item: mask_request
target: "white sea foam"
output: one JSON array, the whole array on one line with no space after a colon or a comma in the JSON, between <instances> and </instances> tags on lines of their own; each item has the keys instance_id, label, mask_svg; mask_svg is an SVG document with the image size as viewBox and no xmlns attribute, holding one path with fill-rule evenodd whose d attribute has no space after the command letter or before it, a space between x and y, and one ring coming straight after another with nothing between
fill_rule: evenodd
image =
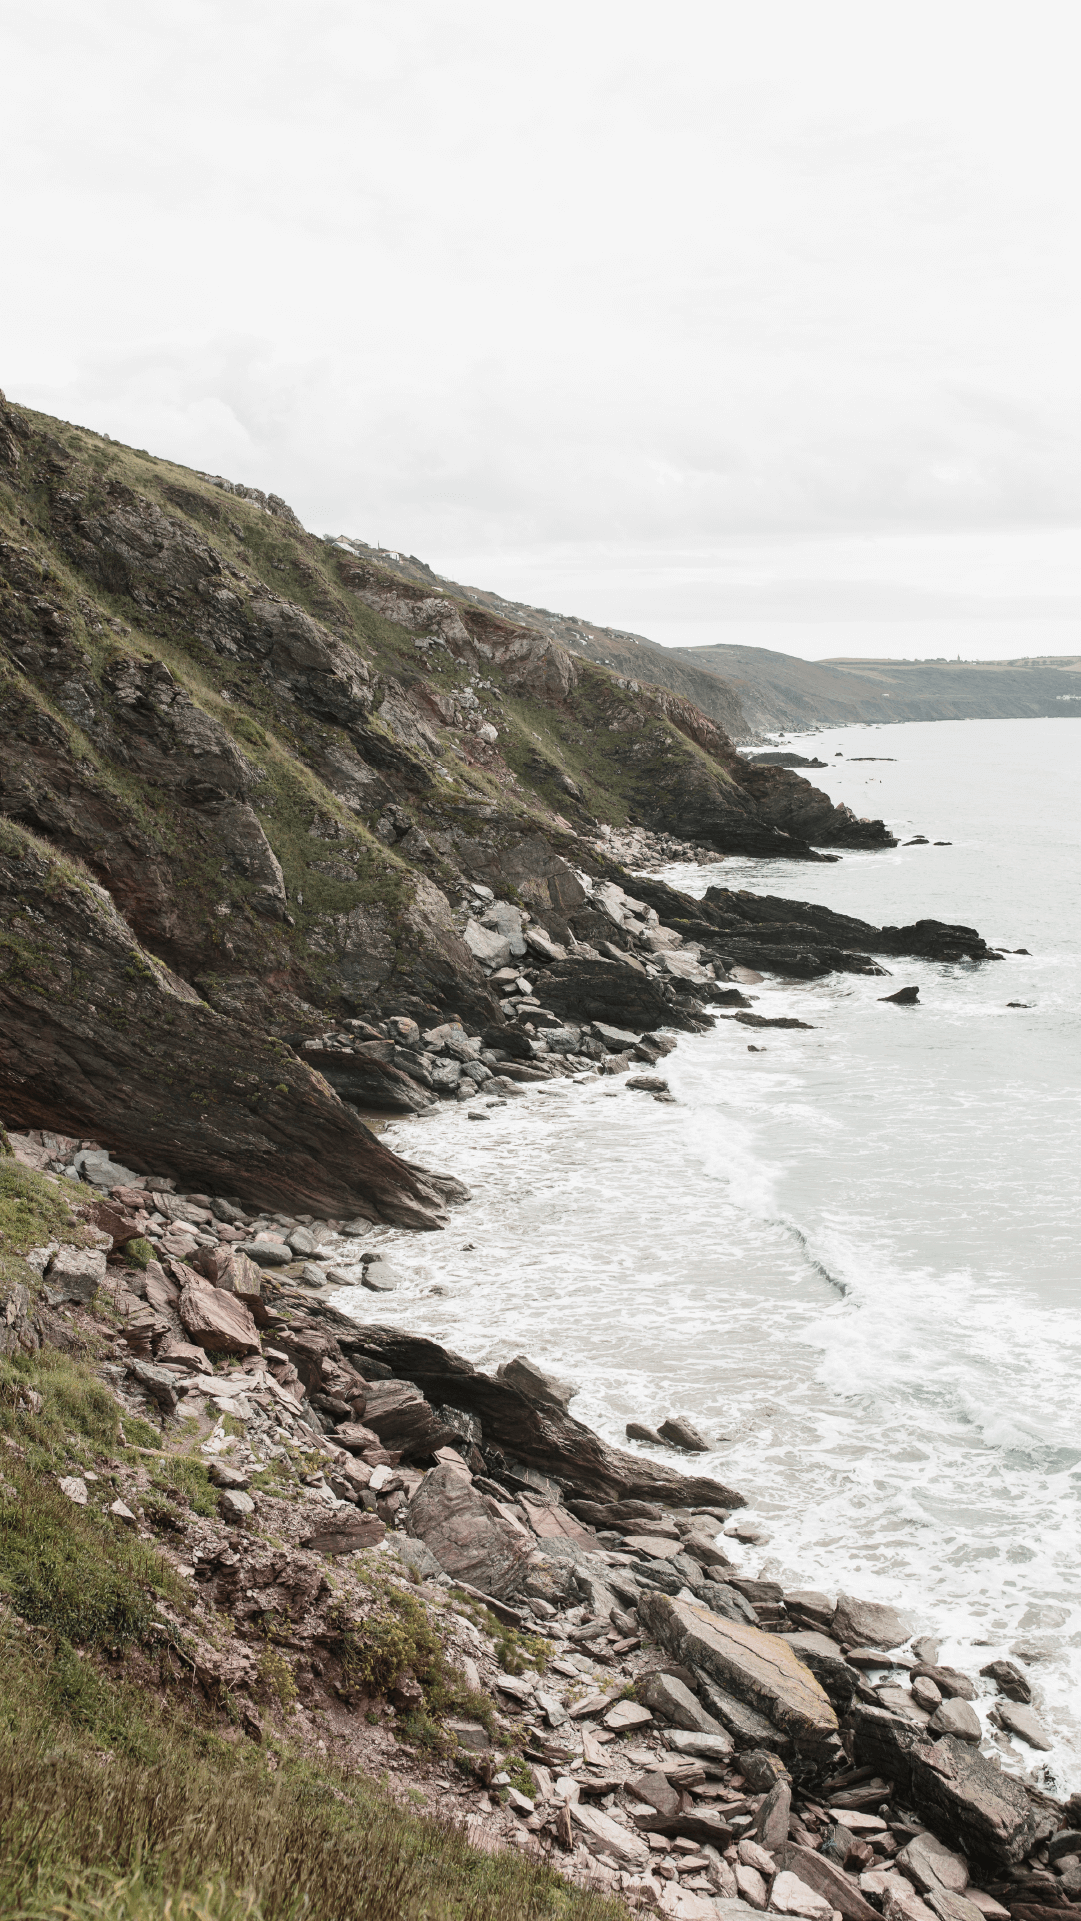
<instances>
[{"instance_id":1,"label":"white sea foam","mask_svg":"<svg viewBox=\"0 0 1081 1921\"><path fill-rule=\"evenodd\" d=\"M489 1109L489 1122L468 1124L456 1108L390 1129L389 1143L466 1179L476 1196L439 1239L386 1232L411 1280L394 1296L346 1295L357 1316L410 1325L488 1365L522 1350L581 1383L572 1411L618 1444L626 1422L685 1411L719 1444L700 1466L745 1493L771 1536L769 1546L734 1551L753 1573L905 1603L970 1673L1019 1642L1046 1650L1031 1670L1041 1716L1057 1740L1051 1762L1058 1784L1081 1784L1081 1433L1081 1319L1077 1305L1078 937L1061 881L1078 820L1067 722L904 727L836 737L846 752L897 753L897 766L877 768L876 806L956 845L851 856L834 868L732 861L671 876L699 895L711 883L819 900L881 923L937 914L1034 954L980 967L890 961L895 980L846 975L756 988L759 1011L798 1013L814 1031L760 1030L748 1054L748 1029L723 1019L710 1034L684 1037L665 1065L677 1106L595 1081ZM857 774L845 761L814 777L861 810ZM1048 802L1019 840L1015 822L1038 771ZM920 984L919 1009L886 1008L878 998L901 982ZM1039 1759L1020 1744L1005 1765L1030 1767Z\"/></svg>"}]
</instances>

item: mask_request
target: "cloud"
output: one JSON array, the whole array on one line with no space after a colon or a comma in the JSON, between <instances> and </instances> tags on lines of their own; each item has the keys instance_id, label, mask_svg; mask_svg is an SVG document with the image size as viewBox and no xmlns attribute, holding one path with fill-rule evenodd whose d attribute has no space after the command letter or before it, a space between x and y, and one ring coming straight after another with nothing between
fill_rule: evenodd
<instances>
[{"instance_id":1,"label":"cloud","mask_svg":"<svg viewBox=\"0 0 1081 1921\"><path fill-rule=\"evenodd\" d=\"M864 606L860 554L908 538L891 605L929 617L936 593L965 605L989 592L969 536L997 537L1020 555L1026 534L1075 527L1081 492L1074 187L1081 141L1069 83L1073 9L1057 0L1023 19L1007 6L913 2L900 17L850 0L749 9L733 0L684 0L673 9L552 4L539 16L476 0L455 7L318 0L301 14L281 0L174 9L162 0L106 0L89 15L72 0L26 0L13 10L7 99L6 387L14 396L173 458L281 492L315 530L353 532L406 547L460 577L475 561L545 579L556 605L582 580L616 582L623 603L682 605L686 555L714 585L714 609L747 542L759 549L764 582L747 593L760 610ZM791 547L851 543L830 593L789 564ZM1035 604L1048 592L1037 571L1008 589ZM1078 563L1059 592L1081 589Z\"/></svg>"}]
</instances>

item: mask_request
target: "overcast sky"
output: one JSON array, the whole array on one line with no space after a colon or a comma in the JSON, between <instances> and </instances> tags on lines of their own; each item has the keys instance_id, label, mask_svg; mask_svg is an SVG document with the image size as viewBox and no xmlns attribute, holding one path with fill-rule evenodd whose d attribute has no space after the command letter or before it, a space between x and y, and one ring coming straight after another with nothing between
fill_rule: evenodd
<instances>
[{"instance_id":1,"label":"overcast sky","mask_svg":"<svg viewBox=\"0 0 1081 1921\"><path fill-rule=\"evenodd\" d=\"M313 531L344 532L416 553L450 576L675 643L746 640L811 656L850 653L999 655L1081 651L1078 7L1075 0L812 0L550 0L542 7L474 0L9 0L5 12L2 385L11 397L175 459L283 494Z\"/></svg>"}]
</instances>

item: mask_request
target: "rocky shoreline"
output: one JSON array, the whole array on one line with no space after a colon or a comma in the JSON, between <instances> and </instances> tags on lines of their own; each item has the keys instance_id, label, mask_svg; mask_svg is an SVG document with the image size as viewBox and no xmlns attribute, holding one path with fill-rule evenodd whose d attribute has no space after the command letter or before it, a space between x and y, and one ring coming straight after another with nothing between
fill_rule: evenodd
<instances>
[{"instance_id":1,"label":"rocky shoreline","mask_svg":"<svg viewBox=\"0 0 1081 1921\"><path fill-rule=\"evenodd\" d=\"M521 1355L490 1376L430 1339L341 1314L333 1298L359 1264L370 1292L392 1291L398 1280L372 1219L274 1211L245 1196L186 1191L176 1174L136 1172L96 1144L40 1129L10 1136L17 1160L53 1181L79 1181L84 1245L45 1244L26 1255L41 1288L10 1297L4 1338L9 1353L106 1313L117 1334L103 1373L124 1408L160 1423L164 1437L195 1421L218 1495L217 1519L186 1523L181 1571L233 1618L236 1646L203 1658L205 1694L252 1683L242 1596L295 1590L277 1605L304 1712L330 1714L356 1765L358 1703L335 1669L316 1572L321 1561L377 1567L425 1601L468 1683L495 1706L495 1716L450 1715L445 1727L471 1778L438 1802L484 1844L540 1850L573 1878L687 1919L758 1911L844 1921L1044 1921L1081 1902L1081 1801L1057 1802L1022 1756L1048 1749L1024 1668L1001 1659L972 1676L940 1664L936 1643L895 1609L744 1576L730 1558L744 1496L714 1480L608 1446L569 1413L571 1391ZM811 906L713 888L697 903L644 875L627 888L567 869L562 915L537 918L478 881L458 912L459 929L499 1009L489 1025L445 1019L425 1029L408 1013L328 1025L297 1047L336 1093L372 1123L454 1101L482 1120L488 1103L527 1097L531 1085L617 1073L655 1099L671 1098L657 1068L679 1034L727 1017L771 1025L748 1006L756 965L800 978L838 966L884 974L873 954L993 958L975 931L929 922L883 930ZM389 1680L380 1703L408 1755L402 1780L432 1784L432 1766L410 1749L406 1725L423 1692L412 1672ZM636 1442L694 1453L708 1445L676 1414L660 1431L629 1427ZM443 1210L469 1198L457 1181L412 1169ZM139 1475L117 1484L116 1524L139 1524ZM267 1526L292 1547L266 1569ZM271 1467L292 1489L271 1498L258 1484ZM65 1490L76 1503L92 1496L77 1473ZM990 1702L991 1742L971 1703ZM507 1663L503 1631L528 1653Z\"/></svg>"}]
</instances>

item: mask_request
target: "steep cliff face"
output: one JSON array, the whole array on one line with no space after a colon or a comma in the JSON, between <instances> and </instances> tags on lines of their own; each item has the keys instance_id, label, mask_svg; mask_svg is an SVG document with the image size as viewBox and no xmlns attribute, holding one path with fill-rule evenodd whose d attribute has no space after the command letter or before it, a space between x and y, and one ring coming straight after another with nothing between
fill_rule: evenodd
<instances>
[{"instance_id":1,"label":"steep cliff face","mask_svg":"<svg viewBox=\"0 0 1081 1921\"><path fill-rule=\"evenodd\" d=\"M485 978L462 938L461 901L485 872L558 919L572 866L601 871L591 844L599 821L666 828L718 850L814 856L812 845L883 843L882 823L858 823L786 770L748 768L719 729L686 699L577 658L551 636L387 571L350 550L308 535L282 500L189 471L0 400L0 815L38 838L7 854L3 966L15 1036L0 1081L12 1118L33 1124L26 1085L50 1059L36 1050L51 1007L99 1006L91 982L126 969L100 927L50 986L40 971L48 944L69 955L71 888L39 865L61 855L104 891L148 977L180 984L166 996L172 1021L191 1028L191 1047L228 1058L252 1031L294 1043L334 1018L395 1010L428 1024L449 1011L486 1026L501 1019ZM32 1017L15 962L27 888L36 903ZM128 1089L164 1087L155 1049L141 1041L119 1076ZM349 1192L386 1210L374 1164ZM84 1086L64 1124L89 1126L93 1100ZM318 1123L331 1131L349 1120L338 1103ZM105 1089L107 1048L97 1054L92 1086ZM410 1182L396 1176L403 1207L415 1202ZM38 1036L25 1052L22 1021ZM320 1135L319 1159L335 1165ZM63 1070L49 1082L59 1101Z\"/></svg>"}]
</instances>

